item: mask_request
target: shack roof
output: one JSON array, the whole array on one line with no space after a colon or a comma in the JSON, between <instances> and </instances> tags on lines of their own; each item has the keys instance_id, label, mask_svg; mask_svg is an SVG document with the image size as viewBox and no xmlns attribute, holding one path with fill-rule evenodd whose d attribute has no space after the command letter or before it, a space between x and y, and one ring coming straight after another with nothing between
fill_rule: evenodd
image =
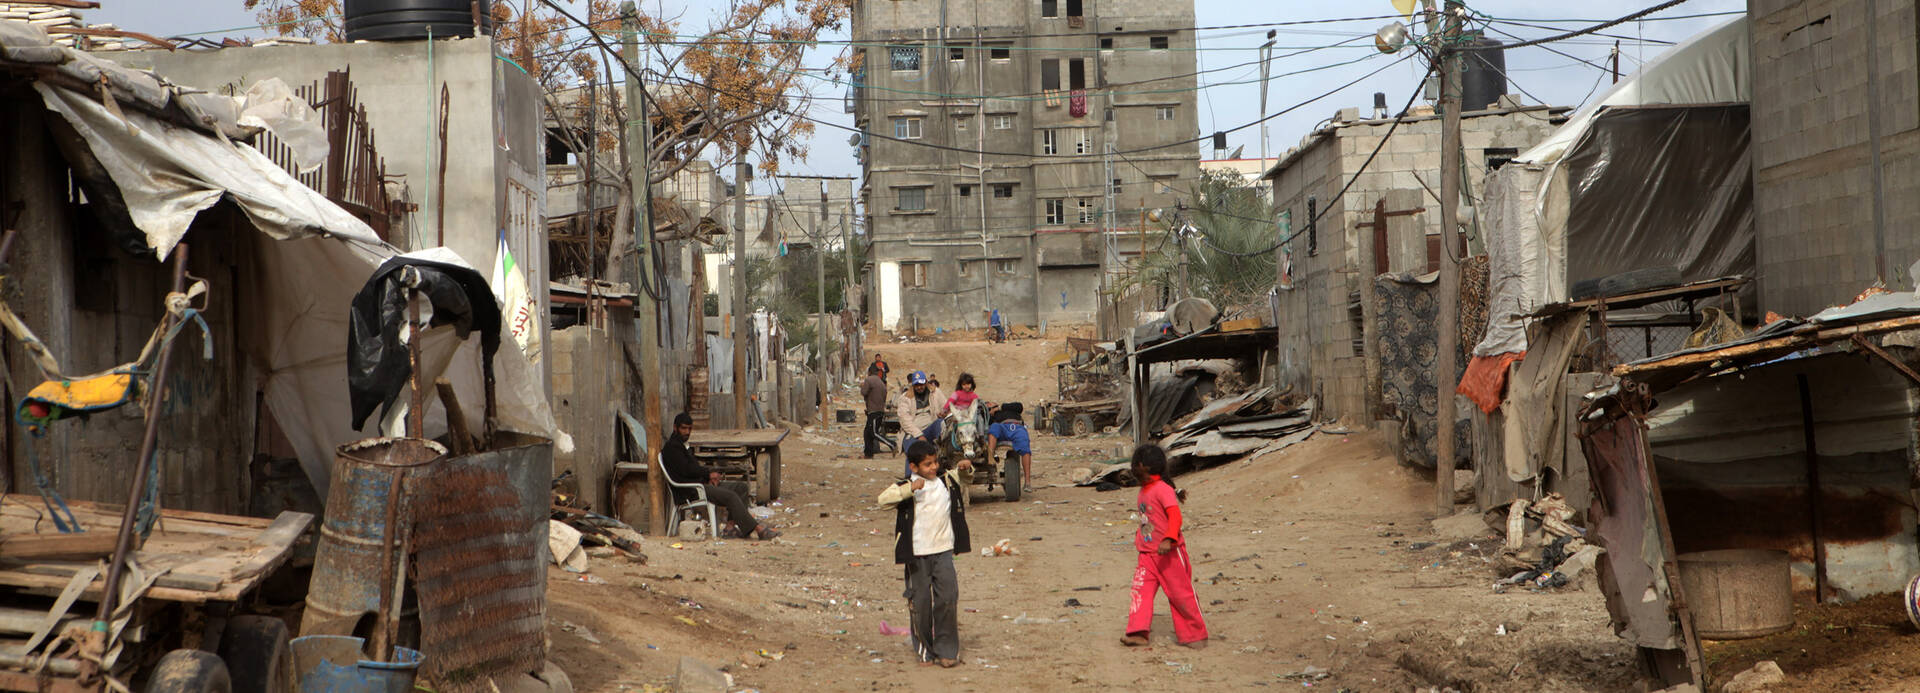
<instances>
[{"instance_id":1,"label":"shack roof","mask_svg":"<svg viewBox=\"0 0 1920 693\"><path fill-rule=\"evenodd\" d=\"M1223 331L1217 325L1195 333L1140 348L1134 355L1140 364L1197 359L1215 359L1248 357L1265 350L1276 348L1278 343L1278 331L1271 327L1261 327L1246 329Z\"/></svg>"},{"instance_id":2,"label":"shack roof","mask_svg":"<svg viewBox=\"0 0 1920 693\"><path fill-rule=\"evenodd\" d=\"M1891 292L1867 296L1849 305L1831 308L1804 319L1785 318L1771 323L1742 339L1727 343L1678 351L1616 366L1611 373L1617 377L1639 381L1658 392L1703 375L1764 363L1838 341L1855 340L1856 345L1871 336L1920 328L1920 292Z\"/></svg>"}]
</instances>

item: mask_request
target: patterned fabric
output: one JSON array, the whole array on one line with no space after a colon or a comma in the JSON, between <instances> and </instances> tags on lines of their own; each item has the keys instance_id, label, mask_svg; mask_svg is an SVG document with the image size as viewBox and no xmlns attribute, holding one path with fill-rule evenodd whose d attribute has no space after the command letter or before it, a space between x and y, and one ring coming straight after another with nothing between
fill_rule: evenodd
<instances>
[{"instance_id":1,"label":"patterned fabric","mask_svg":"<svg viewBox=\"0 0 1920 693\"><path fill-rule=\"evenodd\" d=\"M1437 387L1434 370L1437 361L1436 284L1419 282L1408 275L1388 274L1375 278L1375 296L1382 396L1386 408L1381 418L1399 421L1399 457L1403 463L1432 468L1436 458L1435 443L1437 431ZM1457 457L1469 457L1469 426L1462 424L1455 427ZM1448 392L1459 380L1470 360L1471 342L1463 341L1456 372L1449 382ZM1464 416L1463 408L1456 408L1456 413Z\"/></svg>"}]
</instances>

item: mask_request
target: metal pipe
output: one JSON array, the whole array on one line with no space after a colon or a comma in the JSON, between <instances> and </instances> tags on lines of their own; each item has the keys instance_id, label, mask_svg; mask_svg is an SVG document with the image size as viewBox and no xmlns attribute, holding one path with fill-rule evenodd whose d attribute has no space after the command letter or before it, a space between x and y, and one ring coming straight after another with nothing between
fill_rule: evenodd
<instances>
[{"instance_id":1,"label":"metal pipe","mask_svg":"<svg viewBox=\"0 0 1920 693\"><path fill-rule=\"evenodd\" d=\"M119 586L124 576L126 563L132 551L134 526L150 473L149 461L156 453L160 416L166 395L166 380L172 354L173 340L162 340L150 390L150 399L145 427L132 480L118 530L114 552L110 561L93 628L103 636L117 606ZM188 246L182 243L175 246L172 288L172 293L185 293ZM161 323L162 334L171 330L179 318L170 309ZM97 645L104 648L106 643L100 640Z\"/></svg>"}]
</instances>

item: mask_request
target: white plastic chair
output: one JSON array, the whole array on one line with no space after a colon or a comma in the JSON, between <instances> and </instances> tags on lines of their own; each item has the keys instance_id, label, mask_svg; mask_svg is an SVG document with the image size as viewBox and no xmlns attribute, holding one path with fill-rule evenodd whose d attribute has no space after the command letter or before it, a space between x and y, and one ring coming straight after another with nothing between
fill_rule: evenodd
<instances>
[{"instance_id":1,"label":"white plastic chair","mask_svg":"<svg viewBox=\"0 0 1920 693\"><path fill-rule=\"evenodd\" d=\"M675 503L673 511L669 514L667 532L669 536L677 536L682 513L691 510L704 510L709 526L709 539L718 539L717 508L706 496L704 485L696 483L682 483L674 480L664 467L664 456L656 456L656 467L669 487L669 497L673 497L673 489L687 489L694 492L696 498L684 503Z\"/></svg>"}]
</instances>

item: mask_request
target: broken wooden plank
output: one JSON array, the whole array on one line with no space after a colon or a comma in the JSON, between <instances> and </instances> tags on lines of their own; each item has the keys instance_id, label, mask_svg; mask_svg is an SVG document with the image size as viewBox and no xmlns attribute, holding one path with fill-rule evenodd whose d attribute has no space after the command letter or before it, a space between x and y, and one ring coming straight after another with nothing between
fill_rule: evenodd
<instances>
[{"instance_id":1,"label":"broken wooden plank","mask_svg":"<svg viewBox=\"0 0 1920 693\"><path fill-rule=\"evenodd\" d=\"M197 592L210 593L219 591L224 581L220 576L169 571L155 581L156 586L176 590L188 590ZM39 563L19 567L16 571L29 574L69 578L87 565L84 564L60 563Z\"/></svg>"},{"instance_id":2,"label":"broken wooden plank","mask_svg":"<svg viewBox=\"0 0 1920 693\"><path fill-rule=\"evenodd\" d=\"M1701 352L1683 354L1659 360L1617 365L1611 370L1614 376L1621 377L1688 367L1707 367L1724 360L1777 352L1789 353L1820 344L1849 338L1854 335L1866 336L1920 327L1920 315L1821 330L1799 331L1783 336Z\"/></svg>"},{"instance_id":3,"label":"broken wooden plank","mask_svg":"<svg viewBox=\"0 0 1920 693\"><path fill-rule=\"evenodd\" d=\"M44 560L93 560L112 554L117 538L114 533L102 531L54 534L22 534L0 535L0 560L25 562Z\"/></svg>"},{"instance_id":4,"label":"broken wooden plank","mask_svg":"<svg viewBox=\"0 0 1920 693\"><path fill-rule=\"evenodd\" d=\"M272 524L254 540L253 554L230 575L229 580L244 580L267 572L276 567L289 556L292 545L306 530L314 520L314 516L307 513L287 511L276 517Z\"/></svg>"},{"instance_id":5,"label":"broken wooden plank","mask_svg":"<svg viewBox=\"0 0 1920 693\"><path fill-rule=\"evenodd\" d=\"M1223 333L1259 329L1266 326L1263 319L1259 317L1249 317L1240 319L1226 321L1219 323L1219 331Z\"/></svg>"}]
</instances>

